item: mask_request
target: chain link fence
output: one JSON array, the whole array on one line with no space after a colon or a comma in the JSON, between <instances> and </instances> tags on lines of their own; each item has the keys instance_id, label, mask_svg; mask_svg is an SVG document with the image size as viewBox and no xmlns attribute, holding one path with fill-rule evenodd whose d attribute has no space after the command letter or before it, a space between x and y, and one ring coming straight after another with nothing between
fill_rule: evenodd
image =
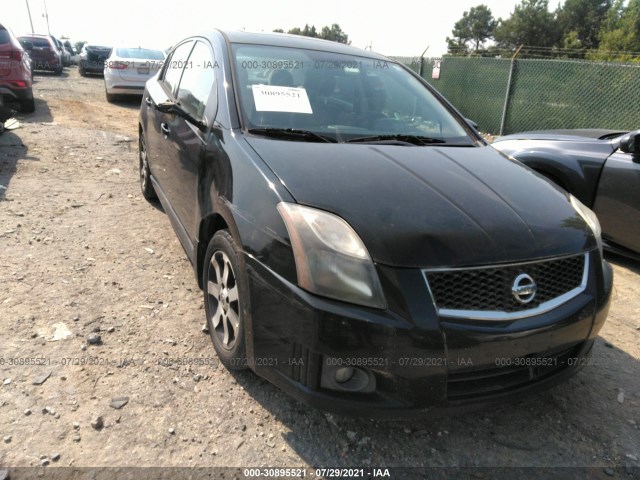
<instances>
[{"instance_id":1,"label":"chain link fence","mask_svg":"<svg viewBox=\"0 0 640 480\"><path fill-rule=\"evenodd\" d=\"M450 57L438 58L396 57L394 58L419 73L462 112L468 118L477 122L481 131L497 135L531 130L583 128L595 128L632 130L640 128L640 64L630 64L580 61L572 60L510 59L475 57ZM434 67L439 67L439 78L433 78Z\"/></svg>"}]
</instances>

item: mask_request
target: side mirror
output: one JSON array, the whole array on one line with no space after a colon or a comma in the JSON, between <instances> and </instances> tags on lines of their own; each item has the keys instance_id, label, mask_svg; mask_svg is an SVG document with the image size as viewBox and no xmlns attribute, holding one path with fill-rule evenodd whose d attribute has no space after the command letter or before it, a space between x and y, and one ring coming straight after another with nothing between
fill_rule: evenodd
<instances>
[{"instance_id":1,"label":"side mirror","mask_svg":"<svg viewBox=\"0 0 640 480\"><path fill-rule=\"evenodd\" d=\"M187 112L181 108L181 106L171 101L167 101L158 104L154 107L159 111L163 113L175 114L190 123L197 127L199 130L204 131L206 130L206 125L202 122L196 119L191 115Z\"/></svg>"},{"instance_id":2,"label":"side mirror","mask_svg":"<svg viewBox=\"0 0 640 480\"><path fill-rule=\"evenodd\" d=\"M465 118L465 120L469 126L470 126L475 130L477 131L478 129L478 124L474 121L467 118Z\"/></svg>"},{"instance_id":3,"label":"side mirror","mask_svg":"<svg viewBox=\"0 0 640 480\"><path fill-rule=\"evenodd\" d=\"M620 139L620 150L626 153L628 153L636 156L640 156L640 130L636 130L625 135Z\"/></svg>"},{"instance_id":4,"label":"side mirror","mask_svg":"<svg viewBox=\"0 0 640 480\"><path fill-rule=\"evenodd\" d=\"M161 103L156 104L156 109L161 112L164 113L171 113L175 114L177 109L179 108L174 102L170 101L166 101Z\"/></svg>"}]
</instances>

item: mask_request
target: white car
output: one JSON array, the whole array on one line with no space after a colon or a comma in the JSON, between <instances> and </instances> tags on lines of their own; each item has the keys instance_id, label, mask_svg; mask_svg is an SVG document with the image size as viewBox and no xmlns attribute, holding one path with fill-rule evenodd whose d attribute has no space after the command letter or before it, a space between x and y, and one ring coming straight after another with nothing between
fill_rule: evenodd
<instances>
[{"instance_id":1,"label":"white car","mask_svg":"<svg viewBox=\"0 0 640 480\"><path fill-rule=\"evenodd\" d=\"M158 72L164 63L165 55L164 51L142 48L114 47L104 66L104 74L106 97L109 102L114 101L117 95L143 95L146 81Z\"/></svg>"}]
</instances>

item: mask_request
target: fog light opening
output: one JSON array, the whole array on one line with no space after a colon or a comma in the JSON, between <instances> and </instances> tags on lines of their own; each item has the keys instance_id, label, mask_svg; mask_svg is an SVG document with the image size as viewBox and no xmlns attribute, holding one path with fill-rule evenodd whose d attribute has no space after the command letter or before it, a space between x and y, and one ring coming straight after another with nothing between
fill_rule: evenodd
<instances>
[{"instance_id":1,"label":"fog light opening","mask_svg":"<svg viewBox=\"0 0 640 480\"><path fill-rule=\"evenodd\" d=\"M350 367L344 367L336 370L335 375L335 379L337 383L342 384L347 382L352 379L355 374L354 368Z\"/></svg>"},{"instance_id":2,"label":"fog light opening","mask_svg":"<svg viewBox=\"0 0 640 480\"><path fill-rule=\"evenodd\" d=\"M373 373L369 370L364 368L347 366L339 366L339 362L334 359L329 359L333 361L326 361L323 366L321 380L321 387L324 388L338 391L354 393L371 393L375 391L376 387L376 379Z\"/></svg>"}]
</instances>

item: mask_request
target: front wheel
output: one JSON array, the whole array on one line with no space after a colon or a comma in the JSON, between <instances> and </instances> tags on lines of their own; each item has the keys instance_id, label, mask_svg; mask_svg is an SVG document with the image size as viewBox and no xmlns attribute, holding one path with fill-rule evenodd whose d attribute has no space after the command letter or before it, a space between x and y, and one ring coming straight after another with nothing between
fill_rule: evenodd
<instances>
[{"instance_id":1,"label":"front wheel","mask_svg":"<svg viewBox=\"0 0 640 480\"><path fill-rule=\"evenodd\" d=\"M245 324L250 313L248 281L240 249L228 230L221 230L215 234L209 243L205 258L204 279L204 298L207 323L214 348L221 362L230 370L241 370L247 368L245 336Z\"/></svg>"}]
</instances>

